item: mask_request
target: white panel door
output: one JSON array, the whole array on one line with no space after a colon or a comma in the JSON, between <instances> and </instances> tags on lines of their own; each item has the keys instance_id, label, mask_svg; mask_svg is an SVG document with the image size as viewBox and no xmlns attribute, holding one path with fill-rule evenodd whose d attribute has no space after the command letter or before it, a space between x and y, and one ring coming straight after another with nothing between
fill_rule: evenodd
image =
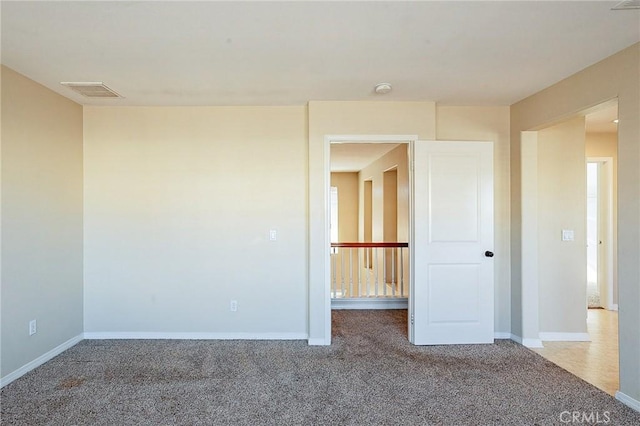
<instances>
[{"instance_id":1,"label":"white panel door","mask_svg":"<svg viewBox=\"0 0 640 426\"><path fill-rule=\"evenodd\" d=\"M487 142L415 141L413 148L413 234L411 252L412 277L410 338L415 345L484 343L494 343L494 325L493 204L493 143Z\"/></svg>"}]
</instances>

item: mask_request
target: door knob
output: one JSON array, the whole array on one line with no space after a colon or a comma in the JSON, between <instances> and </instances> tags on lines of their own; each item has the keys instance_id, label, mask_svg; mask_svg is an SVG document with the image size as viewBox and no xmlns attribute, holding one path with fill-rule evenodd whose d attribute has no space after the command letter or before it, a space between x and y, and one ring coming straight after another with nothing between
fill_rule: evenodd
<instances>
[{"instance_id":1,"label":"door knob","mask_svg":"<svg viewBox=\"0 0 640 426\"><path fill-rule=\"evenodd\" d=\"M485 251L484 255L487 257L494 257L494 253L491 251Z\"/></svg>"}]
</instances>

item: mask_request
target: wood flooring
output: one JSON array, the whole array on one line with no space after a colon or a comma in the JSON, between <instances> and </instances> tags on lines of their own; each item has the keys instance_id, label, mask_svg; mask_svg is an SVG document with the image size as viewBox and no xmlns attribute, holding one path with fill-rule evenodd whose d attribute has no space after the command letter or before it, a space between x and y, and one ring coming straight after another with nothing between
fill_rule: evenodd
<instances>
[{"instance_id":1,"label":"wood flooring","mask_svg":"<svg viewBox=\"0 0 640 426\"><path fill-rule=\"evenodd\" d=\"M543 342L544 348L533 350L540 355L613 396L619 388L618 324L618 312L601 309L589 309L587 321L588 331L592 342Z\"/></svg>"}]
</instances>

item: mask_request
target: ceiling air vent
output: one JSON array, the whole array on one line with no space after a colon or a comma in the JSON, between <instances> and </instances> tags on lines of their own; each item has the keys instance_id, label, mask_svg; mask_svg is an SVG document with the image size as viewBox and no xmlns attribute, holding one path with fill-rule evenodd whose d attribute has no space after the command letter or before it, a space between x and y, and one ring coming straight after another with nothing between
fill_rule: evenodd
<instances>
[{"instance_id":1,"label":"ceiling air vent","mask_svg":"<svg viewBox=\"0 0 640 426\"><path fill-rule=\"evenodd\" d=\"M121 96L101 82L61 82L61 84L68 87L78 93L86 97L93 98L123 98Z\"/></svg>"},{"instance_id":2,"label":"ceiling air vent","mask_svg":"<svg viewBox=\"0 0 640 426\"><path fill-rule=\"evenodd\" d=\"M626 0L621 2L612 8L611 10L625 10L640 9L640 0Z\"/></svg>"}]
</instances>

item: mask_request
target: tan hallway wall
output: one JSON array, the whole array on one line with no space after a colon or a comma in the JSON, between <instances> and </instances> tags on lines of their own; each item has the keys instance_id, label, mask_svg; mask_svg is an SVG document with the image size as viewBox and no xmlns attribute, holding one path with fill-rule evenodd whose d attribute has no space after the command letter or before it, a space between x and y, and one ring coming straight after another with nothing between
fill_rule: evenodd
<instances>
[{"instance_id":1,"label":"tan hallway wall","mask_svg":"<svg viewBox=\"0 0 640 426\"><path fill-rule=\"evenodd\" d=\"M364 180L371 180L373 185L372 214L372 225L373 230L372 241L377 242L384 242L384 184L383 179L384 171L393 167L397 167L397 195L398 199L397 222L397 239L401 242L407 242L409 229L408 224L409 210L409 178L407 144L402 144L364 168L358 173L360 194L364 194ZM361 236L363 236L364 222L364 197L360 195L360 222Z\"/></svg>"},{"instance_id":2,"label":"tan hallway wall","mask_svg":"<svg viewBox=\"0 0 640 426\"><path fill-rule=\"evenodd\" d=\"M338 187L338 221L339 223L338 236L340 242L354 242L358 241L358 172L335 172L331 174L331 186ZM341 291L343 273L342 266L345 261L345 274L344 279L346 288L350 287L346 284L352 276L353 282L358 282L358 272L357 268L349 268L348 262L349 260L348 249L338 249L336 253L332 254L332 258L335 263L335 283L331 284ZM355 296L350 293L349 296Z\"/></svg>"},{"instance_id":3,"label":"tan hallway wall","mask_svg":"<svg viewBox=\"0 0 640 426\"><path fill-rule=\"evenodd\" d=\"M358 201L359 197L358 182L358 172L333 172L331 175L331 186L338 187L339 240L342 242L353 242L358 241Z\"/></svg>"},{"instance_id":4,"label":"tan hallway wall","mask_svg":"<svg viewBox=\"0 0 640 426\"><path fill-rule=\"evenodd\" d=\"M365 181L372 180L372 242L386 242L384 234L384 221L385 202L384 179L385 171L395 167L397 171L397 181L396 242L408 242L409 236L409 191L408 144L402 144L365 167L358 173L360 191L364 194ZM381 282L387 279L391 283L391 250L378 249L377 265L378 277ZM398 284L398 289L402 288L404 295L408 294L408 288L410 276L408 249L404 248L402 255L403 264L401 277L400 268L396 269L396 276L394 282ZM360 236L364 237L364 195L360 199ZM384 265L385 254L388 258L387 266ZM375 259L375 249L371 256ZM385 277L383 271L387 273L389 277ZM395 256L401 256L397 251ZM399 284L402 278L403 283Z\"/></svg>"}]
</instances>

